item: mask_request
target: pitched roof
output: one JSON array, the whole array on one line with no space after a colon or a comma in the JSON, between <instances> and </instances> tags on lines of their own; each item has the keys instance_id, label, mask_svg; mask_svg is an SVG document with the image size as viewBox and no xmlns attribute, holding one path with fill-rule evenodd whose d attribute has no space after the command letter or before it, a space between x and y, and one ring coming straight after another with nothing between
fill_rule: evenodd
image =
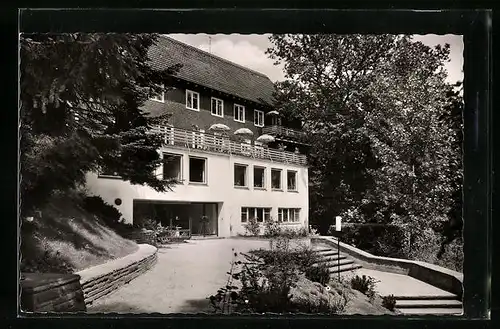
<instances>
[{"instance_id":1,"label":"pitched roof","mask_svg":"<svg viewBox=\"0 0 500 329\"><path fill-rule=\"evenodd\" d=\"M241 66L196 48L165 36L160 36L155 44L149 50L149 55L152 67L158 69L165 69L176 64L182 64L183 66L176 76L182 79L194 83L228 94L233 95L251 101L265 105L271 105L273 101L274 84L266 75Z\"/></svg>"}]
</instances>

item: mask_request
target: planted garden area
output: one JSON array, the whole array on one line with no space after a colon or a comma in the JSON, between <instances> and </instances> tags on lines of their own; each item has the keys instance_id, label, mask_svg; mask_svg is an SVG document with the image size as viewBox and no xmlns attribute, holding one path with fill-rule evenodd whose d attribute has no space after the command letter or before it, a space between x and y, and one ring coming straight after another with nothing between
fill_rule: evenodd
<instances>
[{"instance_id":1,"label":"planted garden area","mask_svg":"<svg viewBox=\"0 0 500 329\"><path fill-rule=\"evenodd\" d=\"M318 259L319 255L311 246L303 244L287 236L272 238L269 249L255 249L245 253L234 253L232 262L227 275L227 283L215 293L209 297L210 303L215 313L227 314L236 313L314 313L337 314L393 314L395 303L390 297L383 298L377 295L375 291L376 281L369 277L362 277L356 276L351 279L343 278L332 278L327 266Z\"/></svg>"}]
</instances>

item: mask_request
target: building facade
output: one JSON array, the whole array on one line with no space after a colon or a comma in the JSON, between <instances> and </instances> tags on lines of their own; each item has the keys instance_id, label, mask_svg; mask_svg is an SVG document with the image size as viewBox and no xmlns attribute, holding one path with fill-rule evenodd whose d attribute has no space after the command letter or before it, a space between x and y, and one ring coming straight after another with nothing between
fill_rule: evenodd
<instances>
[{"instance_id":1,"label":"building facade","mask_svg":"<svg viewBox=\"0 0 500 329\"><path fill-rule=\"evenodd\" d=\"M160 193L147 186L134 185L115 176L89 173L87 179L87 189L118 208L127 223L136 223L148 217L164 224L190 229L192 234L213 235L224 237L247 233L245 227L252 217L261 223L267 220L276 220L283 226L295 228L308 227L308 173L306 157L302 154L307 147L303 142L303 135L300 130L288 128L298 124L284 121L272 107L273 84L268 77L167 37L161 37L156 45L150 49L151 66L159 69L178 64L183 65L176 76L176 85L165 93L153 96L144 106L144 110L152 117L168 114L168 119L153 128L164 136L164 144L160 151L163 162L155 174L163 179L176 180L169 191ZM275 137L262 141L258 137L265 134Z\"/></svg>"}]
</instances>

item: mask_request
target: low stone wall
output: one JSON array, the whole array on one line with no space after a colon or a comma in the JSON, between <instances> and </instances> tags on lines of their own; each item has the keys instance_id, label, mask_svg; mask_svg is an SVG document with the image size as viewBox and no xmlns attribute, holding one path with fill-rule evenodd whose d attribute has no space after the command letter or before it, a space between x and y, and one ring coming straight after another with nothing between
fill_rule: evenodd
<instances>
[{"instance_id":1,"label":"low stone wall","mask_svg":"<svg viewBox=\"0 0 500 329\"><path fill-rule=\"evenodd\" d=\"M119 259L114 260L107 263L83 270L77 273L81 277L80 281L83 291L86 305L90 304L99 298L111 293L120 287L129 282L154 266L157 260L157 248L147 244L140 244L137 252Z\"/></svg>"},{"instance_id":2,"label":"low stone wall","mask_svg":"<svg viewBox=\"0 0 500 329\"><path fill-rule=\"evenodd\" d=\"M366 268L401 274L405 274L444 290L455 294L461 299L463 292L463 274L440 266L418 261L376 256L344 243L338 243L337 239L332 237L315 237L310 239L313 244L324 244L336 248L339 246L339 250L358 260L359 264Z\"/></svg>"},{"instance_id":3,"label":"low stone wall","mask_svg":"<svg viewBox=\"0 0 500 329\"><path fill-rule=\"evenodd\" d=\"M26 312L73 312L86 311L86 306L84 301L84 297L80 281L80 276L72 274L58 274L36 273L23 273L20 280L21 292L21 311Z\"/></svg>"}]
</instances>

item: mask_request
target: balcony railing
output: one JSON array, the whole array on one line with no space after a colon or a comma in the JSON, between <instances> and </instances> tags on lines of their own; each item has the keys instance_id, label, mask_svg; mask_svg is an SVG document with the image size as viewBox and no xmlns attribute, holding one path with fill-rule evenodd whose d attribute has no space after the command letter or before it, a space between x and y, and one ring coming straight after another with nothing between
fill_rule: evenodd
<instances>
[{"instance_id":1,"label":"balcony railing","mask_svg":"<svg viewBox=\"0 0 500 329\"><path fill-rule=\"evenodd\" d=\"M268 134L273 136L284 137L299 141L305 141L305 135L302 131L289 128L277 125L270 125L272 126L267 126L262 128L262 133L264 134Z\"/></svg>"},{"instance_id":2,"label":"balcony railing","mask_svg":"<svg viewBox=\"0 0 500 329\"><path fill-rule=\"evenodd\" d=\"M280 162L301 165L306 165L306 157L302 154L291 152L272 149L258 145L253 145L249 143L232 141L228 137L200 132L165 126L153 126L153 132L163 134L164 138L164 144L167 146L176 146L186 148L209 151L228 154L268 160L276 162Z\"/></svg>"}]
</instances>

